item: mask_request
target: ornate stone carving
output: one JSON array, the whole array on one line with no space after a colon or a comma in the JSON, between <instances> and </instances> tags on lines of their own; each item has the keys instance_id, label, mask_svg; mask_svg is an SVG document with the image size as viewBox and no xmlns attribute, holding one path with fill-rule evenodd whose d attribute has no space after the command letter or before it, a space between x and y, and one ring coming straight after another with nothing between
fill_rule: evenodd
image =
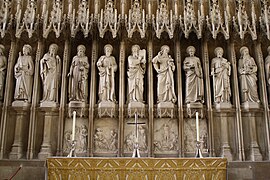
<instances>
[{"instance_id":1,"label":"ornate stone carving","mask_svg":"<svg viewBox=\"0 0 270 180\"><path fill-rule=\"evenodd\" d=\"M5 48L1 43L0 45L0 100L1 102L4 98L3 95L4 97L4 93L5 79L6 75L7 63L7 59L4 54Z\"/></svg>"},{"instance_id":2,"label":"ornate stone carving","mask_svg":"<svg viewBox=\"0 0 270 180\"><path fill-rule=\"evenodd\" d=\"M128 33L128 37L131 38L132 38L134 32L138 31L140 34L142 39L143 37L144 39L146 33L147 25L145 17L145 13L144 9L141 10L140 4L139 0L134 0L133 4L132 2L132 6L129 10L128 21L126 16L125 18L125 20L126 28Z\"/></svg>"},{"instance_id":3,"label":"ornate stone carving","mask_svg":"<svg viewBox=\"0 0 270 180\"><path fill-rule=\"evenodd\" d=\"M109 31L112 33L112 37L115 38L119 29L120 25L120 21L121 15L119 15L119 21L118 19L117 10L114 6L114 4L113 0L109 0L106 2L105 9L106 10L101 9L101 12L99 16L98 17L98 24L99 34L102 39L107 31Z\"/></svg>"},{"instance_id":4,"label":"ornate stone carving","mask_svg":"<svg viewBox=\"0 0 270 180\"><path fill-rule=\"evenodd\" d=\"M51 44L49 48L49 52L45 54L41 60L40 61L40 72L41 78L43 85L43 97L41 101L41 106L46 104L50 107L54 105L55 106L58 102L58 90L60 86L61 70L61 60L59 56L57 55L58 47L56 44Z\"/></svg>"},{"instance_id":5,"label":"ornate stone carving","mask_svg":"<svg viewBox=\"0 0 270 180\"><path fill-rule=\"evenodd\" d=\"M160 153L160 152L164 153L168 153L177 152L178 148L178 131L177 126L178 128L177 121L175 120L170 119L165 122L158 121L160 122L154 121L159 124L155 125L154 144L154 152L156 153ZM165 121L163 118L162 121Z\"/></svg>"},{"instance_id":6,"label":"ornate stone carving","mask_svg":"<svg viewBox=\"0 0 270 180\"><path fill-rule=\"evenodd\" d=\"M11 11L11 4L10 0L3 0L2 5L0 9L0 33L2 38L4 37L8 29L11 25L13 17L14 16L10 13Z\"/></svg>"},{"instance_id":7,"label":"ornate stone carving","mask_svg":"<svg viewBox=\"0 0 270 180\"><path fill-rule=\"evenodd\" d=\"M210 1L211 5L210 4L210 9L209 16L207 15L206 17L207 25L211 33L213 38L216 39L218 33L221 32L224 36L226 40L229 39L229 27L230 15L229 11L227 11L228 8L229 10L228 0L226 3L226 11L225 9L224 12L224 20L223 20L221 12L219 5L218 0L213 0L213 2Z\"/></svg>"},{"instance_id":8,"label":"ornate stone carving","mask_svg":"<svg viewBox=\"0 0 270 180\"><path fill-rule=\"evenodd\" d=\"M65 25L65 18L66 20L65 14L63 17L63 8L61 0L54 0L53 3L53 7L51 13L50 12L49 23L48 20L48 10L45 14L43 21L43 37L46 38L47 38L48 34L52 31L54 31L56 36L56 38L60 37L60 34L63 29Z\"/></svg>"},{"instance_id":9,"label":"ornate stone carving","mask_svg":"<svg viewBox=\"0 0 270 180\"><path fill-rule=\"evenodd\" d=\"M270 45L267 49L268 53L268 55L265 60L265 66L266 80L267 85L270 87Z\"/></svg>"},{"instance_id":10,"label":"ornate stone carving","mask_svg":"<svg viewBox=\"0 0 270 180\"><path fill-rule=\"evenodd\" d=\"M257 81L257 66L253 57L250 56L248 47L243 46L240 50L241 56L239 60L238 69L240 82L241 94L241 101L243 104L245 108L258 108L260 102L258 94Z\"/></svg>"},{"instance_id":11,"label":"ornate stone carving","mask_svg":"<svg viewBox=\"0 0 270 180\"><path fill-rule=\"evenodd\" d=\"M77 56L73 57L70 69L70 71L68 75L69 79L69 100L72 101L78 102L87 103L88 91L88 77L89 65L88 58L89 57L85 56L85 51L86 49L84 45L79 45L77 48Z\"/></svg>"},{"instance_id":12,"label":"ornate stone carving","mask_svg":"<svg viewBox=\"0 0 270 180\"><path fill-rule=\"evenodd\" d=\"M194 31L199 39L200 37L201 39L203 26L204 20L204 14L203 5L201 2L200 10L198 10L198 17L197 19L195 13L194 9L194 5L192 1L193 0L184 0L184 14L183 18L180 14L180 20L179 18L180 24L180 26L185 35L186 39L187 37L188 39L190 32Z\"/></svg>"},{"instance_id":13,"label":"ornate stone carving","mask_svg":"<svg viewBox=\"0 0 270 180\"><path fill-rule=\"evenodd\" d=\"M147 130L145 126L143 125L139 125L138 128L138 143L140 152L145 153L146 153L148 148L147 143ZM126 153L127 152L133 152L134 147L136 140L136 133L134 129L128 133L127 134L125 137L124 145Z\"/></svg>"},{"instance_id":14,"label":"ornate stone carving","mask_svg":"<svg viewBox=\"0 0 270 180\"><path fill-rule=\"evenodd\" d=\"M116 152L117 150L117 132L114 130L110 130L110 132L109 134L104 132L102 128L98 128L95 130L94 139L95 152Z\"/></svg>"},{"instance_id":15,"label":"ornate stone carving","mask_svg":"<svg viewBox=\"0 0 270 180\"><path fill-rule=\"evenodd\" d=\"M24 17L22 19L22 10L21 5L19 2L18 5L16 15L15 17L16 21L16 32L15 36L19 39L23 31L27 31L29 39L30 38L32 37L34 32L37 30L39 19L39 14L37 14L37 8L36 1L34 0L28 0L27 8L26 9L24 13Z\"/></svg>"},{"instance_id":16,"label":"ornate stone carving","mask_svg":"<svg viewBox=\"0 0 270 180\"><path fill-rule=\"evenodd\" d=\"M144 102L143 98L144 86L144 78L146 62L146 50L144 49L141 50L139 45L133 45L132 48L132 53L128 58L128 73L127 71L128 78L128 82L127 99L128 103L129 115L131 118L137 110L140 114L140 112L144 112Z\"/></svg>"},{"instance_id":17,"label":"ornate stone carving","mask_svg":"<svg viewBox=\"0 0 270 180\"><path fill-rule=\"evenodd\" d=\"M105 55L101 56L98 61L97 65L99 72L99 88L98 92L99 98L99 105L98 109L100 117L104 116L108 116L113 117L115 114L116 107L115 88L115 73L117 70L117 66L115 58L111 55L113 50L113 47L109 44L108 44L104 46L104 51Z\"/></svg>"},{"instance_id":18,"label":"ornate stone carving","mask_svg":"<svg viewBox=\"0 0 270 180\"><path fill-rule=\"evenodd\" d=\"M170 50L169 46L165 45L161 46L161 50L158 54L158 55L154 57L152 61L154 67L158 74L157 93L158 96L157 105L158 116L163 117L173 117L173 114L174 104L177 100L176 94L175 93L174 80L174 76L175 66L174 61L170 55L168 54Z\"/></svg>"},{"instance_id":19,"label":"ornate stone carving","mask_svg":"<svg viewBox=\"0 0 270 180\"><path fill-rule=\"evenodd\" d=\"M261 16L259 17L261 29L266 33L268 39L270 40L270 6L268 6L268 1L266 0L262 0Z\"/></svg>"},{"instance_id":20,"label":"ornate stone carving","mask_svg":"<svg viewBox=\"0 0 270 180\"><path fill-rule=\"evenodd\" d=\"M153 14L152 22L153 20L153 26L155 30L156 34L156 36L160 39L162 32L167 32L171 40L173 38L176 22L176 17L177 16L173 15L172 10L168 11L168 8L166 3L165 0L161 0L157 10L156 16L156 20Z\"/></svg>"},{"instance_id":21,"label":"ornate stone carving","mask_svg":"<svg viewBox=\"0 0 270 180\"><path fill-rule=\"evenodd\" d=\"M88 37L88 35L91 30L94 18L93 19L93 14L90 15L88 6L89 8L88 1L86 0L81 0L78 6L77 16L75 19L75 9L74 9L72 14L72 18L70 18L71 34L72 37L75 37L78 31L80 30L83 32L84 36L84 37ZM71 5L72 7L72 2Z\"/></svg>"},{"instance_id":22,"label":"ornate stone carving","mask_svg":"<svg viewBox=\"0 0 270 180\"><path fill-rule=\"evenodd\" d=\"M231 68L231 63L226 59L222 57L223 55L223 49L220 47L216 47L215 50L216 57L212 59L211 66L211 75L213 78L214 101L214 102L219 105L224 104L222 105L227 104L229 109L231 106L230 100L231 94L230 82Z\"/></svg>"},{"instance_id":23,"label":"ornate stone carving","mask_svg":"<svg viewBox=\"0 0 270 180\"><path fill-rule=\"evenodd\" d=\"M251 34L252 40L256 40L257 39L256 28L256 16L255 11L254 2L255 1L251 0L251 23L250 21L245 8L245 2L244 4L243 0L237 0L237 5L238 3L237 10L237 17L233 16L233 20L234 28L238 33L239 34L241 39L244 39L244 35L247 33Z\"/></svg>"},{"instance_id":24,"label":"ornate stone carving","mask_svg":"<svg viewBox=\"0 0 270 180\"><path fill-rule=\"evenodd\" d=\"M27 44L23 46L23 54L22 56L20 51L19 56L19 57L14 67L14 73L16 80L16 84L14 98L16 100L13 104L13 105L17 104L15 103L18 99L18 101L24 101L28 103L32 102L31 101L32 88L33 83L34 65L33 60L31 56L32 48L30 45Z\"/></svg>"}]
</instances>

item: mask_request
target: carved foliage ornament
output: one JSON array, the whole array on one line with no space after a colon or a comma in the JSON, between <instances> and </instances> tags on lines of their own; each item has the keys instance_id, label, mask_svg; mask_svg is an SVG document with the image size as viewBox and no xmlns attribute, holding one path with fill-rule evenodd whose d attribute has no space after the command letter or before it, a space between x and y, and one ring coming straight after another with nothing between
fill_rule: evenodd
<instances>
[{"instance_id":1,"label":"carved foliage ornament","mask_svg":"<svg viewBox=\"0 0 270 180\"><path fill-rule=\"evenodd\" d=\"M268 6L268 4L267 0L262 0L262 10L260 18L260 24L262 29L266 34L268 39L270 40L270 6Z\"/></svg>"},{"instance_id":2,"label":"carved foliage ornament","mask_svg":"<svg viewBox=\"0 0 270 180\"><path fill-rule=\"evenodd\" d=\"M101 9L101 13L102 14L98 15L98 26L100 37L103 38L106 31L111 31L113 38L115 38L119 29L120 25L120 16L119 14L119 19L118 21L117 13L117 9L114 8L114 4L112 0L108 0L106 6L105 5L105 10Z\"/></svg>"},{"instance_id":3,"label":"carved foliage ornament","mask_svg":"<svg viewBox=\"0 0 270 180\"><path fill-rule=\"evenodd\" d=\"M60 0L54 0L53 7L53 8L50 14L49 23L48 22L48 10L46 13L43 22L43 37L46 39L50 31L54 31L56 35L56 38L60 37L60 34L64 26L65 18L65 16L63 16L63 8L62 4Z\"/></svg>"},{"instance_id":4,"label":"carved foliage ornament","mask_svg":"<svg viewBox=\"0 0 270 180\"><path fill-rule=\"evenodd\" d=\"M185 2L184 7L184 14L183 18L180 14L180 26L185 35L186 38L190 37L189 36L190 32L194 31L199 39L200 37L201 39L203 26L204 18L204 8L202 2L200 4L200 10L198 10L198 18L197 20L196 15L194 9L194 5L192 1L193 0L186 0L188 1L183 1Z\"/></svg>"},{"instance_id":5,"label":"carved foliage ornament","mask_svg":"<svg viewBox=\"0 0 270 180\"><path fill-rule=\"evenodd\" d=\"M89 11L88 4L87 0L81 0L79 5L78 8L77 14L77 18L75 20L75 9L73 9L73 12L71 20L70 18L71 36L74 37L75 37L78 31L80 30L83 32L84 36L84 37L88 37L88 35L92 27L93 21L93 14L90 15Z\"/></svg>"},{"instance_id":6,"label":"carved foliage ornament","mask_svg":"<svg viewBox=\"0 0 270 180\"><path fill-rule=\"evenodd\" d=\"M176 19L175 14L174 16L171 9L169 14L168 10L167 5L165 1L166 0L161 0L161 1L157 10L156 15L156 20L154 16L154 14L152 19L153 21L153 26L155 30L156 34L156 35L159 39L162 33L163 32L167 32L170 38L173 38L173 36L175 28L176 21L174 20Z\"/></svg>"},{"instance_id":7,"label":"carved foliage ornament","mask_svg":"<svg viewBox=\"0 0 270 180\"><path fill-rule=\"evenodd\" d=\"M250 21L245 8L245 4L244 4L243 0L237 0L238 4L237 11L237 17L233 16L233 22L235 30L237 31L240 36L241 39L243 39L245 34L248 33L250 33L252 40L256 40L257 39L256 28L256 16L255 12L254 1L252 0L251 3L251 23Z\"/></svg>"},{"instance_id":8,"label":"carved foliage ornament","mask_svg":"<svg viewBox=\"0 0 270 180\"><path fill-rule=\"evenodd\" d=\"M37 29L38 24L39 20L39 14L36 13L37 9L36 1L34 0L28 0L28 2L26 10L25 10L23 18L22 17L21 3L22 2L18 3L16 17L16 32L15 36L19 39L21 35L24 30L27 31L29 39L30 38L34 35L33 34Z\"/></svg>"},{"instance_id":9,"label":"carved foliage ornament","mask_svg":"<svg viewBox=\"0 0 270 180\"><path fill-rule=\"evenodd\" d=\"M134 32L137 31L140 33L142 39L143 37L144 39L146 33L147 25L145 18L145 13L144 9L142 10L141 11L140 4L139 0L134 0L133 5L132 3L132 8L130 9L129 10L128 20L126 20L126 28L128 33L128 37L131 38L132 38ZM126 17L125 19L127 19Z\"/></svg>"},{"instance_id":10,"label":"carved foliage ornament","mask_svg":"<svg viewBox=\"0 0 270 180\"><path fill-rule=\"evenodd\" d=\"M13 14L12 16L10 13L10 8L11 2L8 0L4 0L2 3L2 5L0 9L0 33L2 38L5 36L5 32L6 34L8 28L10 27Z\"/></svg>"},{"instance_id":11,"label":"carved foliage ornament","mask_svg":"<svg viewBox=\"0 0 270 180\"><path fill-rule=\"evenodd\" d=\"M217 0L213 0L213 1L210 6L210 9L209 16L207 15L206 17L207 25L209 29L212 34L213 38L216 39L218 33L221 32L224 36L226 40L229 39L229 18L230 16L229 11L224 10L224 17L225 21L223 20L220 8L218 3ZM226 8L227 9L229 9L228 3L227 1Z\"/></svg>"}]
</instances>

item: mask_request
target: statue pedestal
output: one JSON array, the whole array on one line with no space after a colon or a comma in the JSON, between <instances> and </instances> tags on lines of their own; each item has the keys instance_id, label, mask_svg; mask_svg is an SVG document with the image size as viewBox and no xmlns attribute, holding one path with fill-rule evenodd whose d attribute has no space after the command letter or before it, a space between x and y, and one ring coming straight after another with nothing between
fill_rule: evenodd
<instances>
[{"instance_id":1,"label":"statue pedestal","mask_svg":"<svg viewBox=\"0 0 270 180\"><path fill-rule=\"evenodd\" d=\"M195 103L191 103L187 104L187 113L188 117L192 118L194 116L195 118L195 113L198 112L199 112L199 114L202 118L203 116L203 104L201 102L197 102Z\"/></svg>"},{"instance_id":2,"label":"statue pedestal","mask_svg":"<svg viewBox=\"0 0 270 180\"><path fill-rule=\"evenodd\" d=\"M174 109L175 105L171 102L161 102L157 104L157 113L158 117L163 118L169 117L172 118L174 117Z\"/></svg>"},{"instance_id":3,"label":"statue pedestal","mask_svg":"<svg viewBox=\"0 0 270 180\"><path fill-rule=\"evenodd\" d=\"M24 157L25 157L26 153L28 136L29 126L29 118L26 117L29 115L29 109L17 108L15 110L17 115L16 118L15 132L14 139L11 151L9 155L9 158L12 159L20 159Z\"/></svg>"},{"instance_id":4,"label":"statue pedestal","mask_svg":"<svg viewBox=\"0 0 270 180\"><path fill-rule=\"evenodd\" d=\"M30 107L30 103L27 101L19 100L15 100L17 101L12 102L12 106L15 107Z\"/></svg>"},{"instance_id":5,"label":"statue pedestal","mask_svg":"<svg viewBox=\"0 0 270 180\"><path fill-rule=\"evenodd\" d=\"M115 117L116 113L115 114L116 110L116 106L115 102L107 101L103 101L99 103L98 106L98 113L99 117Z\"/></svg>"},{"instance_id":6,"label":"statue pedestal","mask_svg":"<svg viewBox=\"0 0 270 180\"><path fill-rule=\"evenodd\" d=\"M243 104L242 102L242 107L245 109L249 110L250 109L259 109L260 108L260 104L256 102L244 102Z\"/></svg>"},{"instance_id":7,"label":"statue pedestal","mask_svg":"<svg viewBox=\"0 0 270 180\"><path fill-rule=\"evenodd\" d=\"M68 111L69 117L73 117L72 116L73 111L76 111L78 116L80 117L87 116L88 116L88 104L86 102L80 101L70 101L70 103L68 105L69 109L68 107Z\"/></svg>"},{"instance_id":8,"label":"statue pedestal","mask_svg":"<svg viewBox=\"0 0 270 180\"><path fill-rule=\"evenodd\" d=\"M59 105L59 103L51 101L44 101L40 103L40 107L58 107Z\"/></svg>"},{"instance_id":9,"label":"statue pedestal","mask_svg":"<svg viewBox=\"0 0 270 180\"><path fill-rule=\"evenodd\" d=\"M220 110L224 109L228 109L232 108L232 104L229 102L223 102L221 103L215 103L215 106L216 110L220 111Z\"/></svg>"},{"instance_id":10,"label":"statue pedestal","mask_svg":"<svg viewBox=\"0 0 270 180\"><path fill-rule=\"evenodd\" d=\"M138 116L143 117L145 117L145 104L141 102L137 102L133 101L134 102L130 102L128 105L128 116L131 117L135 116L135 112L136 114L137 112Z\"/></svg>"}]
</instances>

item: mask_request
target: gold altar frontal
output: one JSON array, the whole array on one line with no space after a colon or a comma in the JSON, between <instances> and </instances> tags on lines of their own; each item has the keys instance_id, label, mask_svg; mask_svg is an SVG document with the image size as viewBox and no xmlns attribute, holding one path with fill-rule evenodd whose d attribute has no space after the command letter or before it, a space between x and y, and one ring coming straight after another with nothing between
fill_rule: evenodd
<instances>
[{"instance_id":1,"label":"gold altar frontal","mask_svg":"<svg viewBox=\"0 0 270 180\"><path fill-rule=\"evenodd\" d=\"M66 158L56 157L47 159L48 175L48 180L56 180L61 179L66 180L77 180L94 179L103 180L120 180L124 179L133 180L173 180L171 179L178 180L182 179L189 180L226 180L227 168L227 158L170 158L106 158Z\"/></svg>"}]
</instances>

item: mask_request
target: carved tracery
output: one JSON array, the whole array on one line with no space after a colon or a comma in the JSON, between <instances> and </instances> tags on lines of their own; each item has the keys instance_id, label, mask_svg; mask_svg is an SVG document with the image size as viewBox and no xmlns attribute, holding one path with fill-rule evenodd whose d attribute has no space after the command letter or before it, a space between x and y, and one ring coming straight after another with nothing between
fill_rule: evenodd
<instances>
[{"instance_id":1,"label":"carved tracery","mask_svg":"<svg viewBox=\"0 0 270 180\"><path fill-rule=\"evenodd\" d=\"M270 40L270 6L268 6L268 2L266 0L262 0L262 8L261 8L262 10L260 18L260 24L262 29L266 34L268 39Z\"/></svg>"},{"instance_id":2,"label":"carved tracery","mask_svg":"<svg viewBox=\"0 0 270 180\"><path fill-rule=\"evenodd\" d=\"M2 5L0 11L0 31L2 39L4 37L6 32L8 28L11 24L11 20L13 19L12 16L14 15L10 14L10 8L11 2L8 0L4 0L2 3Z\"/></svg>"}]
</instances>

